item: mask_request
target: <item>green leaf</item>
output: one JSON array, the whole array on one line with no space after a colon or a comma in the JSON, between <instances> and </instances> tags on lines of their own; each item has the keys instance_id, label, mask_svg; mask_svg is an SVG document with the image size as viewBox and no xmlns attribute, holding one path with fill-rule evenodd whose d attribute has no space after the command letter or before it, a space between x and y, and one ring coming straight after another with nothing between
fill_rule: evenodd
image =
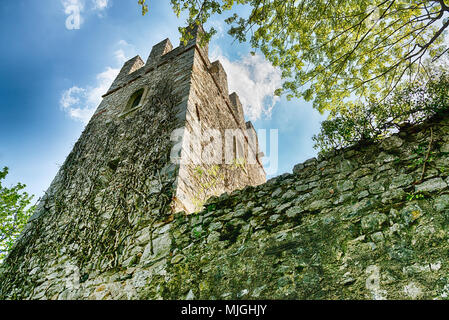
<instances>
[{"instance_id":1,"label":"green leaf","mask_svg":"<svg viewBox=\"0 0 449 320\"><path fill-rule=\"evenodd\" d=\"M26 224L29 218L33 213L36 207L30 205L33 197L22 191L26 186L23 184L19 183L15 186L8 188L2 186L2 180L5 179L8 173L8 168L5 167L4 169L0 171L0 262L4 259L11 249L15 241L22 231Z\"/></svg>"}]
</instances>

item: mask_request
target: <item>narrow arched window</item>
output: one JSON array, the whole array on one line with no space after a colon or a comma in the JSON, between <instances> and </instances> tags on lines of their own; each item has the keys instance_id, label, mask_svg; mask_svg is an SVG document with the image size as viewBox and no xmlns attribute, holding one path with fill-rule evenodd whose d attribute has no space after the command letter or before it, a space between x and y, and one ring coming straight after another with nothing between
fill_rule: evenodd
<instances>
[{"instance_id":1,"label":"narrow arched window","mask_svg":"<svg viewBox=\"0 0 449 320\"><path fill-rule=\"evenodd\" d=\"M141 104L144 91L144 89L143 88L133 93L133 94L130 98L125 111L129 111L137 107Z\"/></svg>"},{"instance_id":2,"label":"narrow arched window","mask_svg":"<svg viewBox=\"0 0 449 320\"><path fill-rule=\"evenodd\" d=\"M199 107L196 103L195 107L196 115L198 121L202 121L201 120L200 114Z\"/></svg>"}]
</instances>

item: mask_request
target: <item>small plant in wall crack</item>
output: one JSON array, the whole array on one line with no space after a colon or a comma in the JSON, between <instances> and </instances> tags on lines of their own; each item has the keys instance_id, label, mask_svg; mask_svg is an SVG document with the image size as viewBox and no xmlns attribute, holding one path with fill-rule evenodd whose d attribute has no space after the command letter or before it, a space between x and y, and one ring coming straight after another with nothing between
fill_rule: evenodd
<instances>
[{"instance_id":1,"label":"small plant in wall crack","mask_svg":"<svg viewBox=\"0 0 449 320\"><path fill-rule=\"evenodd\" d=\"M424 199L425 197L425 195L420 192L416 192L418 193L408 193L407 196L407 201L411 201Z\"/></svg>"}]
</instances>

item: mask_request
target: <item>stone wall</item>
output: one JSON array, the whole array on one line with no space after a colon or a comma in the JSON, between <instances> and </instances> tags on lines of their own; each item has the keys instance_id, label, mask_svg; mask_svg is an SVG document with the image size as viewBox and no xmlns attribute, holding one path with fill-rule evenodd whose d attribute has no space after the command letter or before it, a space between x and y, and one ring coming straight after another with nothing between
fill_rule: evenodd
<instances>
[{"instance_id":1,"label":"stone wall","mask_svg":"<svg viewBox=\"0 0 449 320\"><path fill-rule=\"evenodd\" d=\"M152 220L144 214L139 217L128 216L125 222L109 228L113 221L110 216L105 220L103 229L97 230L101 237L83 234L95 220L83 220L82 212L89 206L100 206L94 201L81 207L76 220L63 211L58 219L50 215L44 217L39 229L40 236L27 241L27 245L17 248L1 268L0 298L63 299L356 299L447 299L449 294L448 260L449 240L449 118L444 118L399 134L379 143L345 150L297 165L293 173L279 176L262 185L211 198L202 212L192 215L179 213L165 219ZM86 244L102 247L98 255L85 258L86 267L74 258L78 252L89 252ZM156 204L164 201L160 189L145 199L130 199L121 205L133 205L142 201ZM71 241L63 241L63 234L70 230ZM68 226L75 226L79 229L76 233ZM94 244L95 237L102 241ZM52 224L57 223L56 232Z\"/></svg>"},{"instance_id":2,"label":"stone wall","mask_svg":"<svg viewBox=\"0 0 449 320\"><path fill-rule=\"evenodd\" d=\"M317 159L312 159L296 166L293 173L280 176L259 187L248 187L242 191L210 199L206 211L191 217L177 216L171 227L171 246L162 296L169 299L189 298L204 299L447 299L449 294L448 260L449 238L449 120L445 118L401 133L376 144L346 150Z\"/></svg>"},{"instance_id":3,"label":"stone wall","mask_svg":"<svg viewBox=\"0 0 449 320\"><path fill-rule=\"evenodd\" d=\"M2 268L0 283L1 297L18 298L73 298L85 294L68 289L95 277L96 271L100 274L132 265L142 258L157 257L158 226L173 219L173 214L181 209L191 213L211 195L234 190L243 186L265 183L265 172L258 161L237 166L218 163L217 167L204 162L207 158L201 157L198 163L190 163L196 152L202 153L202 149L189 151L187 133L201 139L202 131L208 126L222 132L229 127L238 131L247 138L245 123L237 123L224 86L226 75L218 63L211 64L207 58L207 45L200 46L197 29L194 38L186 46L182 45L174 49L168 39L154 46L146 64L137 56L126 62L58 173ZM197 109L204 115L202 122L191 120ZM140 248L133 245L137 242L144 244L149 240L152 246ZM183 147L179 154L172 154L177 144ZM206 173L199 178L194 175L199 171ZM248 144L250 148L257 151L257 145ZM181 162L172 161L180 154ZM179 132L178 140L174 139L174 132ZM135 291L130 297L138 297ZM199 204L194 205L195 196Z\"/></svg>"},{"instance_id":4,"label":"stone wall","mask_svg":"<svg viewBox=\"0 0 449 320\"><path fill-rule=\"evenodd\" d=\"M432 119L425 125L402 132L378 144L364 145L332 153L296 166L293 171L264 183L265 177L258 156L257 140L251 138L254 128L244 120L242 107L236 94L228 95L226 75L218 61L211 64L207 57L207 47L199 47L195 37L188 45L174 48L167 39L155 46L146 64L138 56L126 63L54 180L20 238L0 269L0 299L387 299L443 299L449 296L448 258L449 240L449 119ZM225 139L225 129L232 129L244 138L234 145L245 161L219 166L218 170L211 164L172 163L173 131L180 128L182 141L181 159L192 160L207 147L189 150L187 135L200 137L211 127L219 130L221 143ZM210 195L241 188L242 190L210 198L201 212L189 215L177 209L189 207L194 196L201 205ZM128 110L130 98L141 88L144 94L138 105Z\"/></svg>"}]
</instances>

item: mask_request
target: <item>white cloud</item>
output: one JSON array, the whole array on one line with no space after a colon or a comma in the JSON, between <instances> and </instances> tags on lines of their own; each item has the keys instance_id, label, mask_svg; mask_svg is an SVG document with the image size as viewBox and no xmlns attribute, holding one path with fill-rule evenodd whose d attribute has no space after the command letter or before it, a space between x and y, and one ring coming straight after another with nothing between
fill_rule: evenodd
<instances>
[{"instance_id":1,"label":"white cloud","mask_svg":"<svg viewBox=\"0 0 449 320\"><path fill-rule=\"evenodd\" d=\"M77 86L74 86L63 92L62 96L60 100L60 105L63 110L67 112L72 119L80 121L86 125L102 100L102 95L106 93L115 78L118 74L120 70L109 67L104 71L96 76L97 82L96 86L89 86L85 88L81 88Z\"/></svg>"},{"instance_id":2,"label":"white cloud","mask_svg":"<svg viewBox=\"0 0 449 320\"><path fill-rule=\"evenodd\" d=\"M114 52L115 57L117 61L121 64L125 63L128 60L125 53L123 49L118 49L118 50Z\"/></svg>"},{"instance_id":3,"label":"white cloud","mask_svg":"<svg viewBox=\"0 0 449 320\"><path fill-rule=\"evenodd\" d=\"M86 93L86 89L80 88L74 85L73 87L65 91L62 96L60 102L62 109L68 112L69 116L73 118L87 123L88 119L92 114L92 113L89 107L81 106L85 98Z\"/></svg>"},{"instance_id":4,"label":"white cloud","mask_svg":"<svg viewBox=\"0 0 449 320\"><path fill-rule=\"evenodd\" d=\"M119 72L120 68L107 67L103 72L99 73L96 77L96 84L93 86L88 86L84 88L77 86L72 87L63 92L60 101L61 108L73 119L87 124L91 117L102 100L102 97L107 91ZM119 48L114 54L117 64L121 65L129 59L123 48ZM124 45L125 41L120 41L117 45Z\"/></svg>"},{"instance_id":5,"label":"white cloud","mask_svg":"<svg viewBox=\"0 0 449 320\"><path fill-rule=\"evenodd\" d=\"M244 108L245 113L251 121L257 120L263 115L270 117L273 108L281 98L274 96L274 91L282 85L281 71L275 68L259 54L246 56L236 61L231 61L220 53L214 55L222 64L227 74L229 87L230 92L236 92L239 96Z\"/></svg>"},{"instance_id":6,"label":"white cloud","mask_svg":"<svg viewBox=\"0 0 449 320\"><path fill-rule=\"evenodd\" d=\"M210 20L208 23L208 27L213 27L216 31L217 32L214 37L214 40L216 40L223 37L225 34L225 26L223 21L221 20Z\"/></svg>"},{"instance_id":7,"label":"white cloud","mask_svg":"<svg viewBox=\"0 0 449 320\"><path fill-rule=\"evenodd\" d=\"M85 0L61 0L61 2L65 10L69 7L72 6L76 6L81 10L79 11L83 11L85 7ZM108 8L109 2L110 4L109 0L91 0L91 6L90 6L92 10L102 11Z\"/></svg>"},{"instance_id":8,"label":"white cloud","mask_svg":"<svg viewBox=\"0 0 449 320\"><path fill-rule=\"evenodd\" d=\"M136 49L135 47L124 40L120 40L117 44L118 49L114 52L114 56L115 56L117 62L121 65L126 62L129 58L136 55Z\"/></svg>"},{"instance_id":9,"label":"white cloud","mask_svg":"<svg viewBox=\"0 0 449 320\"><path fill-rule=\"evenodd\" d=\"M124 40L120 40L118 43L118 45L123 46L129 46L128 42L127 42Z\"/></svg>"},{"instance_id":10,"label":"white cloud","mask_svg":"<svg viewBox=\"0 0 449 320\"><path fill-rule=\"evenodd\" d=\"M108 6L108 0L92 0L94 6L93 9L101 11L107 8Z\"/></svg>"}]
</instances>

